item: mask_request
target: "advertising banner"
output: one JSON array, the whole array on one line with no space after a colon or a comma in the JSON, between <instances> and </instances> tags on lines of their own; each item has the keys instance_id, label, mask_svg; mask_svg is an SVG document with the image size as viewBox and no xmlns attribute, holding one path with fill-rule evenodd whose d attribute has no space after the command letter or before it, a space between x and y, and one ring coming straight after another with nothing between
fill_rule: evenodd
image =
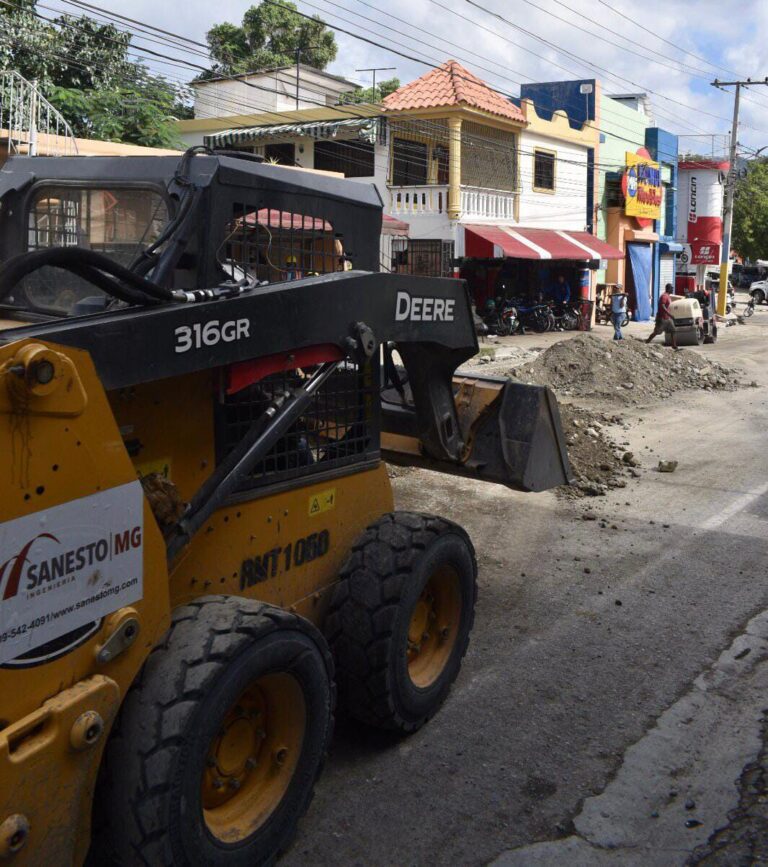
<instances>
[{"instance_id":1,"label":"advertising banner","mask_svg":"<svg viewBox=\"0 0 768 867\"><path fill-rule=\"evenodd\" d=\"M688 244L683 244L683 251L678 255L678 264L683 267L701 265L712 265L719 264L720 260L720 253L721 245L702 242L695 242Z\"/></svg>"},{"instance_id":2,"label":"advertising banner","mask_svg":"<svg viewBox=\"0 0 768 867\"><path fill-rule=\"evenodd\" d=\"M141 598L143 590L143 493L139 480L0 524L0 664L19 666L33 665L60 655L93 634L104 616Z\"/></svg>"},{"instance_id":3,"label":"advertising banner","mask_svg":"<svg viewBox=\"0 0 768 867\"><path fill-rule=\"evenodd\" d=\"M652 160L643 147L639 153L626 152L626 170L622 185L625 198L625 215L645 220L655 220L660 218L662 198L662 187L659 163Z\"/></svg>"}]
</instances>

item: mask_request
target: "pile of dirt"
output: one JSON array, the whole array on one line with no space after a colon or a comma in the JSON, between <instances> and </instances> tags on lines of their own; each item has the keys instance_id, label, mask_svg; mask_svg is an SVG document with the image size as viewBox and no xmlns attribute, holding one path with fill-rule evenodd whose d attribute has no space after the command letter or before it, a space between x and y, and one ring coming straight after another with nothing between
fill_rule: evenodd
<instances>
[{"instance_id":1,"label":"pile of dirt","mask_svg":"<svg viewBox=\"0 0 768 867\"><path fill-rule=\"evenodd\" d=\"M617 432L623 421L619 416L593 412L570 405L560 405L561 417L570 463L575 481L573 485L560 488L559 492L566 497L600 496L606 494L611 488L626 487L627 477L639 475L635 458L626 448L626 444L619 441Z\"/></svg>"},{"instance_id":2,"label":"pile of dirt","mask_svg":"<svg viewBox=\"0 0 768 867\"><path fill-rule=\"evenodd\" d=\"M685 389L734 390L740 386L736 374L732 369L685 349L676 352L662 345L648 345L636 339L609 342L589 334L582 335L553 344L532 361L520 366L512 364L502 374L524 382L550 386L561 396L589 398L626 405L637 405L668 397L673 393Z\"/></svg>"}]
</instances>

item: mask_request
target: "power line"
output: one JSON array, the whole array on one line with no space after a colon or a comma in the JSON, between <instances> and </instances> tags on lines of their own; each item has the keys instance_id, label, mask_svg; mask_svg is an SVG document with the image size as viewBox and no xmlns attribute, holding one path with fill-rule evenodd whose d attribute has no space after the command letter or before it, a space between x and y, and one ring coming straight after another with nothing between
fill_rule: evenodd
<instances>
[{"instance_id":1,"label":"power line","mask_svg":"<svg viewBox=\"0 0 768 867\"><path fill-rule=\"evenodd\" d=\"M483 6L475 0L464 0L468 3L516 30L523 32L540 42L573 58L589 67L603 72L612 79L616 81L617 77L604 68L583 58L516 24L498 13ZM681 101L657 92L641 84L623 76L618 76L619 80L625 81L636 87L660 97L683 108L721 120L728 120L728 118L691 106ZM264 2L275 3L275 0L264 0Z\"/></svg>"},{"instance_id":2,"label":"power line","mask_svg":"<svg viewBox=\"0 0 768 867\"><path fill-rule=\"evenodd\" d=\"M150 25L144 23L146 22L137 22L136 19L130 19L125 16L119 16L115 13L112 13L108 11L89 3L86 3L85 0L64 0L64 2L90 9L99 11L108 16L112 16L114 14L115 17L134 22L139 26L143 26L149 29L151 29L166 35L173 39L176 39L181 41L185 41L197 46L202 46L202 43L195 42L195 41L182 36L178 34L171 33L170 31L162 30L159 28L155 28ZM160 59L160 63L161 62L172 65L183 66L188 66L194 69L200 69L200 65L190 64L177 58L175 59L170 59L166 58L164 59ZM624 139L620 136L618 136L614 133L606 132L606 134L622 139L634 145L636 141L629 139ZM402 37L408 35L403 33L392 28L386 27L396 33ZM322 92L309 90L313 92L318 95L324 97L326 93ZM629 128L624 127L620 124L616 124L617 128L627 129L629 132ZM368 3L363 4L371 8L376 9L376 7ZM385 50L391 50L386 46L379 44L379 46ZM177 44L171 42L171 47L180 48ZM363 16L358 13L353 13L366 20L370 20ZM404 21L404 19L396 19L402 21L410 26L409 22ZM143 48L138 49L149 52L151 50ZM153 56L157 56L157 52L151 52ZM195 51L194 54L202 54L202 52ZM147 40L147 37L141 36L142 39ZM487 70L495 75L492 70ZM317 20L316 18L312 18L309 20ZM302 17L308 18L311 16L303 16ZM425 65L434 65L432 64L426 63ZM325 104L325 100L323 98L323 104ZM344 10L350 12L353 10ZM424 60L418 61L424 63ZM374 34L380 37L381 38L379 34ZM491 31L489 32L495 33L495 31ZM519 84L519 81L514 83ZM344 8L343 6L338 8ZM52 11L58 11L57 9ZM381 11L380 9L375 11ZM339 29L338 27L333 29ZM131 34L135 36L137 34ZM503 39L505 37L499 37ZM158 40L152 40L156 42ZM50 7L44 7L47 8L52 8ZM445 8L444 6L440 8ZM385 24L381 26L386 26ZM448 44L453 44L452 42ZM678 118L674 120L679 120ZM500 34L496 34L497 36ZM325 1L328 2L328 0ZM418 28L423 29L424 28ZM135 48L134 51L135 54ZM661 114L661 112L658 113Z\"/></svg>"},{"instance_id":3,"label":"power line","mask_svg":"<svg viewBox=\"0 0 768 867\"><path fill-rule=\"evenodd\" d=\"M261 87L251 82L244 82L244 83L257 88L258 89L270 92L275 92L270 89ZM176 63L180 65L189 65L195 67L200 68L198 65L194 64L187 63L186 61L181 61L183 60L176 59ZM294 121L295 123L295 118L287 115L283 115L287 120ZM525 155L527 153L526 152L523 148L519 148L519 152L521 156ZM490 140L493 147L493 148L498 149L498 143L494 142ZM623 165L619 164L614 167L617 168L621 168L622 166ZM6 2L6 5L13 5L7 3L6 0L2 0L2 2ZM561 162L564 162L563 158L559 158ZM169 34L174 37L177 35L173 34ZM270 112L273 114L278 114L280 113ZM613 164L609 167L614 168ZM475 137L473 138L479 139L479 137ZM39 16L43 18L45 17L43 16ZM141 50L147 50L142 48ZM521 177L523 173L521 172ZM46 19L44 20L48 20L50 19ZM325 105L324 102L323 105ZM303 16L306 17L308 16ZM312 19L315 20L317 19ZM531 153L533 152L528 152Z\"/></svg>"},{"instance_id":4,"label":"power line","mask_svg":"<svg viewBox=\"0 0 768 867\"><path fill-rule=\"evenodd\" d=\"M454 10L448 8L439 3L434 0L430 0L436 5L445 10L478 26L506 42L531 53L538 58L538 54L515 42L510 40L494 31L484 27L473 20L467 18ZM373 20L341 5L333 0L319 0L328 5L334 6L346 12L350 13L367 21ZM379 26L392 31L398 35L402 39L409 39L413 41L418 41L408 34L386 25L375 22ZM484 69L489 72L497 78L501 78L508 81L512 81L514 84L521 85L522 82L497 73L482 66L475 64L478 68ZM420 30L427 33L429 32L409 22L404 19L398 18L387 13L388 17L402 22L412 29ZM633 140L624 138L612 132L604 131L608 135L618 138L634 145L637 143ZM551 61L546 61L562 69L570 75L576 75L573 71ZM388 38L367 28L357 25L360 29L382 38ZM363 0L358 1L371 8L384 14L384 11L379 9L374 5ZM634 130L615 121L615 127L630 132L634 132ZM579 107L572 99L564 104L568 107ZM497 92L507 96L513 100L518 98L505 93L501 90L497 88ZM319 8L313 3L304 0L304 4L315 9ZM529 76L517 71L517 74L532 81L534 80ZM674 123L680 123L680 117L668 118ZM390 50L388 46L378 43L377 46L385 50ZM690 122L686 122L687 128L696 129ZM435 65L426 61L422 58L421 62L425 65ZM326 26L336 28L331 22L326 22ZM657 113L661 116L665 116L663 112L659 111ZM455 45L455 43L446 42L447 45ZM617 112L609 112L615 116ZM513 73L517 70L511 70ZM467 53L473 54L472 51Z\"/></svg>"}]
</instances>

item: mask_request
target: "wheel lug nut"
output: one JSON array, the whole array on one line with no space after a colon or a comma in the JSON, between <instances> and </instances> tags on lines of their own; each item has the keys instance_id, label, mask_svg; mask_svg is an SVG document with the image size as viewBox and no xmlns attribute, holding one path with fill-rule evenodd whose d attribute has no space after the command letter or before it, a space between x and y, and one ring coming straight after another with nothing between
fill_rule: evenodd
<instances>
[{"instance_id":1,"label":"wheel lug nut","mask_svg":"<svg viewBox=\"0 0 768 867\"><path fill-rule=\"evenodd\" d=\"M288 753L288 749L284 747L277 750L274 755L276 761L278 765L282 765L285 761L287 757Z\"/></svg>"},{"instance_id":2,"label":"wheel lug nut","mask_svg":"<svg viewBox=\"0 0 768 867\"><path fill-rule=\"evenodd\" d=\"M440 638L444 641L448 639L450 632L449 627L445 627L440 630Z\"/></svg>"},{"instance_id":3,"label":"wheel lug nut","mask_svg":"<svg viewBox=\"0 0 768 867\"><path fill-rule=\"evenodd\" d=\"M212 780L212 784L215 789L221 789L224 785L223 781L219 778L215 778Z\"/></svg>"},{"instance_id":4,"label":"wheel lug nut","mask_svg":"<svg viewBox=\"0 0 768 867\"><path fill-rule=\"evenodd\" d=\"M428 632L424 632L422 635L422 640L425 641L429 639L429 637L430 637Z\"/></svg>"},{"instance_id":5,"label":"wheel lug nut","mask_svg":"<svg viewBox=\"0 0 768 867\"><path fill-rule=\"evenodd\" d=\"M251 770L257 767L257 760L253 757L249 757L246 761L246 769L247 767L250 771Z\"/></svg>"},{"instance_id":6,"label":"wheel lug nut","mask_svg":"<svg viewBox=\"0 0 768 867\"><path fill-rule=\"evenodd\" d=\"M234 790L235 791L239 789L241 784L240 785L240 780L232 778L234 779L230 779L228 784L230 789Z\"/></svg>"}]
</instances>

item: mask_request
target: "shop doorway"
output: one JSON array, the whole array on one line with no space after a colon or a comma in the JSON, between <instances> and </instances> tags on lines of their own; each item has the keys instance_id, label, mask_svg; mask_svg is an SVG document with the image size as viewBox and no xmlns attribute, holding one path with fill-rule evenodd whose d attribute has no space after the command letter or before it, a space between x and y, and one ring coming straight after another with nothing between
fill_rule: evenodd
<instances>
[{"instance_id":1,"label":"shop doorway","mask_svg":"<svg viewBox=\"0 0 768 867\"><path fill-rule=\"evenodd\" d=\"M652 248L650 244L630 243L627 247L627 257L629 266L626 270L625 280L627 284L626 288L629 296L630 306L634 313L635 321L648 321L651 317Z\"/></svg>"}]
</instances>

